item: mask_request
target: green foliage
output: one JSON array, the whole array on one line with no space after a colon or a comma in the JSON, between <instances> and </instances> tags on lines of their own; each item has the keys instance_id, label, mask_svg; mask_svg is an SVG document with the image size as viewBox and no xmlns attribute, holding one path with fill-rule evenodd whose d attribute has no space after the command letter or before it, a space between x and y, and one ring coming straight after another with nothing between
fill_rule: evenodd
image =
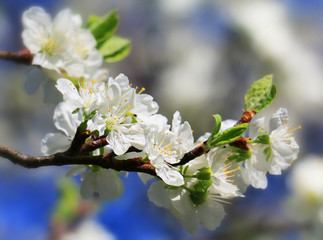
<instances>
[{"instance_id":1,"label":"green foliage","mask_svg":"<svg viewBox=\"0 0 323 240\"><path fill-rule=\"evenodd\" d=\"M244 123L225 130L224 131L214 135L213 134L209 137L208 142L208 146L211 147L215 147L226 144L232 142L242 136L242 135L247 129L249 124L248 123Z\"/></svg>"},{"instance_id":2,"label":"green foliage","mask_svg":"<svg viewBox=\"0 0 323 240\"><path fill-rule=\"evenodd\" d=\"M65 179L62 179L58 182L59 198L55 207L53 214L53 219L60 222L66 222L68 223L72 221L75 217L77 215L79 199L79 193L78 188L75 183L70 180L67 179L67 178L63 178Z\"/></svg>"},{"instance_id":3,"label":"green foliage","mask_svg":"<svg viewBox=\"0 0 323 240\"><path fill-rule=\"evenodd\" d=\"M79 112L80 108L76 108L73 112L72 110L72 114L75 114Z\"/></svg>"},{"instance_id":4,"label":"green foliage","mask_svg":"<svg viewBox=\"0 0 323 240\"><path fill-rule=\"evenodd\" d=\"M117 10L113 10L104 17L93 16L95 15L90 16L86 27L91 31L97 42L97 47L98 51L102 54L106 62L113 62L121 60L126 57L129 53L131 49L131 45L130 40L115 35L115 32L118 26L119 22L119 18Z\"/></svg>"},{"instance_id":5,"label":"green foliage","mask_svg":"<svg viewBox=\"0 0 323 240\"><path fill-rule=\"evenodd\" d=\"M104 60L108 62L113 62L118 61L126 57L130 52L131 48L131 44L129 40L118 36L112 36L112 37L105 41L98 49L103 56L104 56Z\"/></svg>"},{"instance_id":6,"label":"green foliage","mask_svg":"<svg viewBox=\"0 0 323 240\"><path fill-rule=\"evenodd\" d=\"M216 114L212 116L215 118L215 126L213 131L209 138L212 138L219 133L221 126L222 118L219 114Z\"/></svg>"},{"instance_id":7,"label":"green foliage","mask_svg":"<svg viewBox=\"0 0 323 240\"><path fill-rule=\"evenodd\" d=\"M276 88L272 81L273 76L271 75L267 75L261 79L254 82L250 87L247 92L245 96L245 110L253 110L257 112L258 113L259 112L266 107L271 104L276 95Z\"/></svg>"},{"instance_id":8,"label":"green foliage","mask_svg":"<svg viewBox=\"0 0 323 240\"><path fill-rule=\"evenodd\" d=\"M100 17L93 15L89 17L87 25L87 29L90 30L97 41L98 44L111 37L115 32L118 26L119 20L118 14L117 10L113 10L103 17Z\"/></svg>"}]
</instances>

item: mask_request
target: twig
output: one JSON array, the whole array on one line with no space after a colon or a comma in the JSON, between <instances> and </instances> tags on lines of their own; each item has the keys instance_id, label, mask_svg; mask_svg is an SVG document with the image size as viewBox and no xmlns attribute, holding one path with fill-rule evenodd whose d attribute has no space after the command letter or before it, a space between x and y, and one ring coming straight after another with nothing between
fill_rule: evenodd
<instances>
[{"instance_id":1,"label":"twig","mask_svg":"<svg viewBox=\"0 0 323 240\"><path fill-rule=\"evenodd\" d=\"M150 174L155 176L156 175L154 167L148 162L141 162L141 157L124 160L116 160L114 152L109 152L102 155L96 156L71 156L68 151L47 156L32 156L23 154L6 146L0 146L0 156L9 160L13 163L28 168L36 168L46 166L78 165L95 165L99 166L103 168L112 169L119 171L140 172Z\"/></svg>"},{"instance_id":2,"label":"twig","mask_svg":"<svg viewBox=\"0 0 323 240\"><path fill-rule=\"evenodd\" d=\"M8 60L11 61L22 64L31 65L33 58L33 56L27 48L16 53L12 52L4 51L0 51L0 59Z\"/></svg>"}]
</instances>

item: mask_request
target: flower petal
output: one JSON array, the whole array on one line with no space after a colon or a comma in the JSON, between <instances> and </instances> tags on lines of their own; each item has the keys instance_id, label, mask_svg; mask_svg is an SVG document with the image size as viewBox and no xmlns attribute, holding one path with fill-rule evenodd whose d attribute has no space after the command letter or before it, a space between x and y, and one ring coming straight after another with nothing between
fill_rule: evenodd
<instances>
[{"instance_id":1,"label":"flower petal","mask_svg":"<svg viewBox=\"0 0 323 240\"><path fill-rule=\"evenodd\" d=\"M50 133L45 136L41 143L41 152L45 155L49 155L54 153L66 151L70 146L71 143L65 135L58 133Z\"/></svg>"}]
</instances>

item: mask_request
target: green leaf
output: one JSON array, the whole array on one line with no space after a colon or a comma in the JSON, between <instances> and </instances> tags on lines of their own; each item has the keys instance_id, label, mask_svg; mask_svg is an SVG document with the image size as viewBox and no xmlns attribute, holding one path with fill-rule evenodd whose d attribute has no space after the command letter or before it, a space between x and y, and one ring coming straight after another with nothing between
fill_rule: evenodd
<instances>
[{"instance_id":1,"label":"green leaf","mask_svg":"<svg viewBox=\"0 0 323 240\"><path fill-rule=\"evenodd\" d=\"M94 16L94 15L90 16L88 20L87 27L90 30L97 41L97 43L99 43L111 37L115 32L118 26L119 20L118 14L117 10L113 10L103 17Z\"/></svg>"},{"instance_id":2,"label":"green leaf","mask_svg":"<svg viewBox=\"0 0 323 240\"><path fill-rule=\"evenodd\" d=\"M103 55L105 61L108 62L113 62L118 61L126 57L129 53L131 49L131 44L129 40L118 36L112 36L107 40L98 48L99 52Z\"/></svg>"},{"instance_id":3,"label":"green leaf","mask_svg":"<svg viewBox=\"0 0 323 240\"><path fill-rule=\"evenodd\" d=\"M215 136L219 133L221 127L222 117L218 114L213 114L215 115L211 115L215 118L215 124L214 129L212 133L208 139L208 143L212 142L211 141L214 137Z\"/></svg>"},{"instance_id":4,"label":"green leaf","mask_svg":"<svg viewBox=\"0 0 323 240\"><path fill-rule=\"evenodd\" d=\"M213 136L219 133L221 126L222 118L219 114L216 114L212 116L214 117L216 122L215 121L215 126L213 131L211 135L212 136Z\"/></svg>"},{"instance_id":5,"label":"green leaf","mask_svg":"<svg viewBox=\"0 0 323 240\"><path fill-rule=\"evenodd\" d=\"M62 222L69 223L74 220L75 217L77 216L79 200L79 191L75 183L72 181L65 178L66 179L61 179L58 183L59 197L53 213L53 218L58 221Z\"/></svg>"},{"instance_id":6,"label":"green leaf","mask_svg":"<svg viewBox=\"0 0 323 240\"><path fill-rule=\"evenodd\" d=\"M73 114L75 114L79 112L80 108L75 109L72 113Z\"/></svg>"},{"instance_id":7,"label":"green leaf","mask_svg":"<svg viewBox=\"0 0 323 240\"><path fill-rule=\"evenodd\" d=\"M222 132L218 133L217 135L213 136L213 138L208 140L209 145L212 147L214 147L229 143L239 138L247 129L249 124L248 123L244 123L234 127L227 129Z\"/></svg>"},{"instance_id":8,"label":"green leaf","mask_svg":"<svg viewBox=\"0 0 323 240\"><path fill-rule=\"evenodd\" d=\"M271 75L267 75L261 79L254 82L250 87L247 92L245 96L245 110L254 110L258 113L259 112L266 107L272 102L276 95L276 88L272 81L273 76Z\"/></svg>"},{"instance_id":9,"label":"green leaf","mask_svg":"<svg viewBox=\"0 0 323 240\"><path fill-rule=\"evenodd\" d=\"M86 28L90 30L93 25L97 23L99 21L100 21L101 18L99 16L95 15L90 15L88 18L88 19L87 23Z\"/></svg>"}]
</instances>

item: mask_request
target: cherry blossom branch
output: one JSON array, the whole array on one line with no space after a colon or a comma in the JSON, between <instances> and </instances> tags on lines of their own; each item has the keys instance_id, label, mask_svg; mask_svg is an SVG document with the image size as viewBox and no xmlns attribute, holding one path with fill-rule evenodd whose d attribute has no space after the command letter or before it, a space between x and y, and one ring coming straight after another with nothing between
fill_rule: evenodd
<instances>
[{"instance_id":1,"label":"cherry blossom branch","mask_svg":"<svg viewBox=\"0 0 323 240\"><path fill-rule=\"evenodd\" d=\"M0 52L0 59L8 60L11 61L22 64L31 65L33 58L33 56L28 49L24 49L16 53L15 52L1 51Z\"/></svg>"},{"instance_id":2,"label":"cherry blossom branch","mask_svg":"<svg viewBox=\"0 0 323 240\"><path fill-rule=\"evenodd\" d=\"M116 155L114 152L108 152L104 154L96 156L91 156L90 152L102 147L108 145L105 135L101 136L96 135L92 135L90 140L86 142L86 141L90 136L90 131L88 130L81 132L79 127L71 144L71 147L66 151L47 156L32 156L23 154L6 146L0 146L0 156L9 160L13 163L28 168L36 168L46 166L78 165L94 165L102 167L102 168L111 169L118 171L141 172L156 176L155 168L151 165L149 161L142 161L141 157L123 160L119 160L115 159ZM183 157L179 163L173 164L175 166L183 165L196 158L206 153L207 151L205 147L206 141L201 144L189 152L185 153ZM244 112L241 118L236 125L247 122L250 122L254 114L255 113ZM248 139L240 138L229 145L231 145L242 148L246 148L246 142ZM139 150L132 147L127 152Z\"/></svg>"}]
</instances>

